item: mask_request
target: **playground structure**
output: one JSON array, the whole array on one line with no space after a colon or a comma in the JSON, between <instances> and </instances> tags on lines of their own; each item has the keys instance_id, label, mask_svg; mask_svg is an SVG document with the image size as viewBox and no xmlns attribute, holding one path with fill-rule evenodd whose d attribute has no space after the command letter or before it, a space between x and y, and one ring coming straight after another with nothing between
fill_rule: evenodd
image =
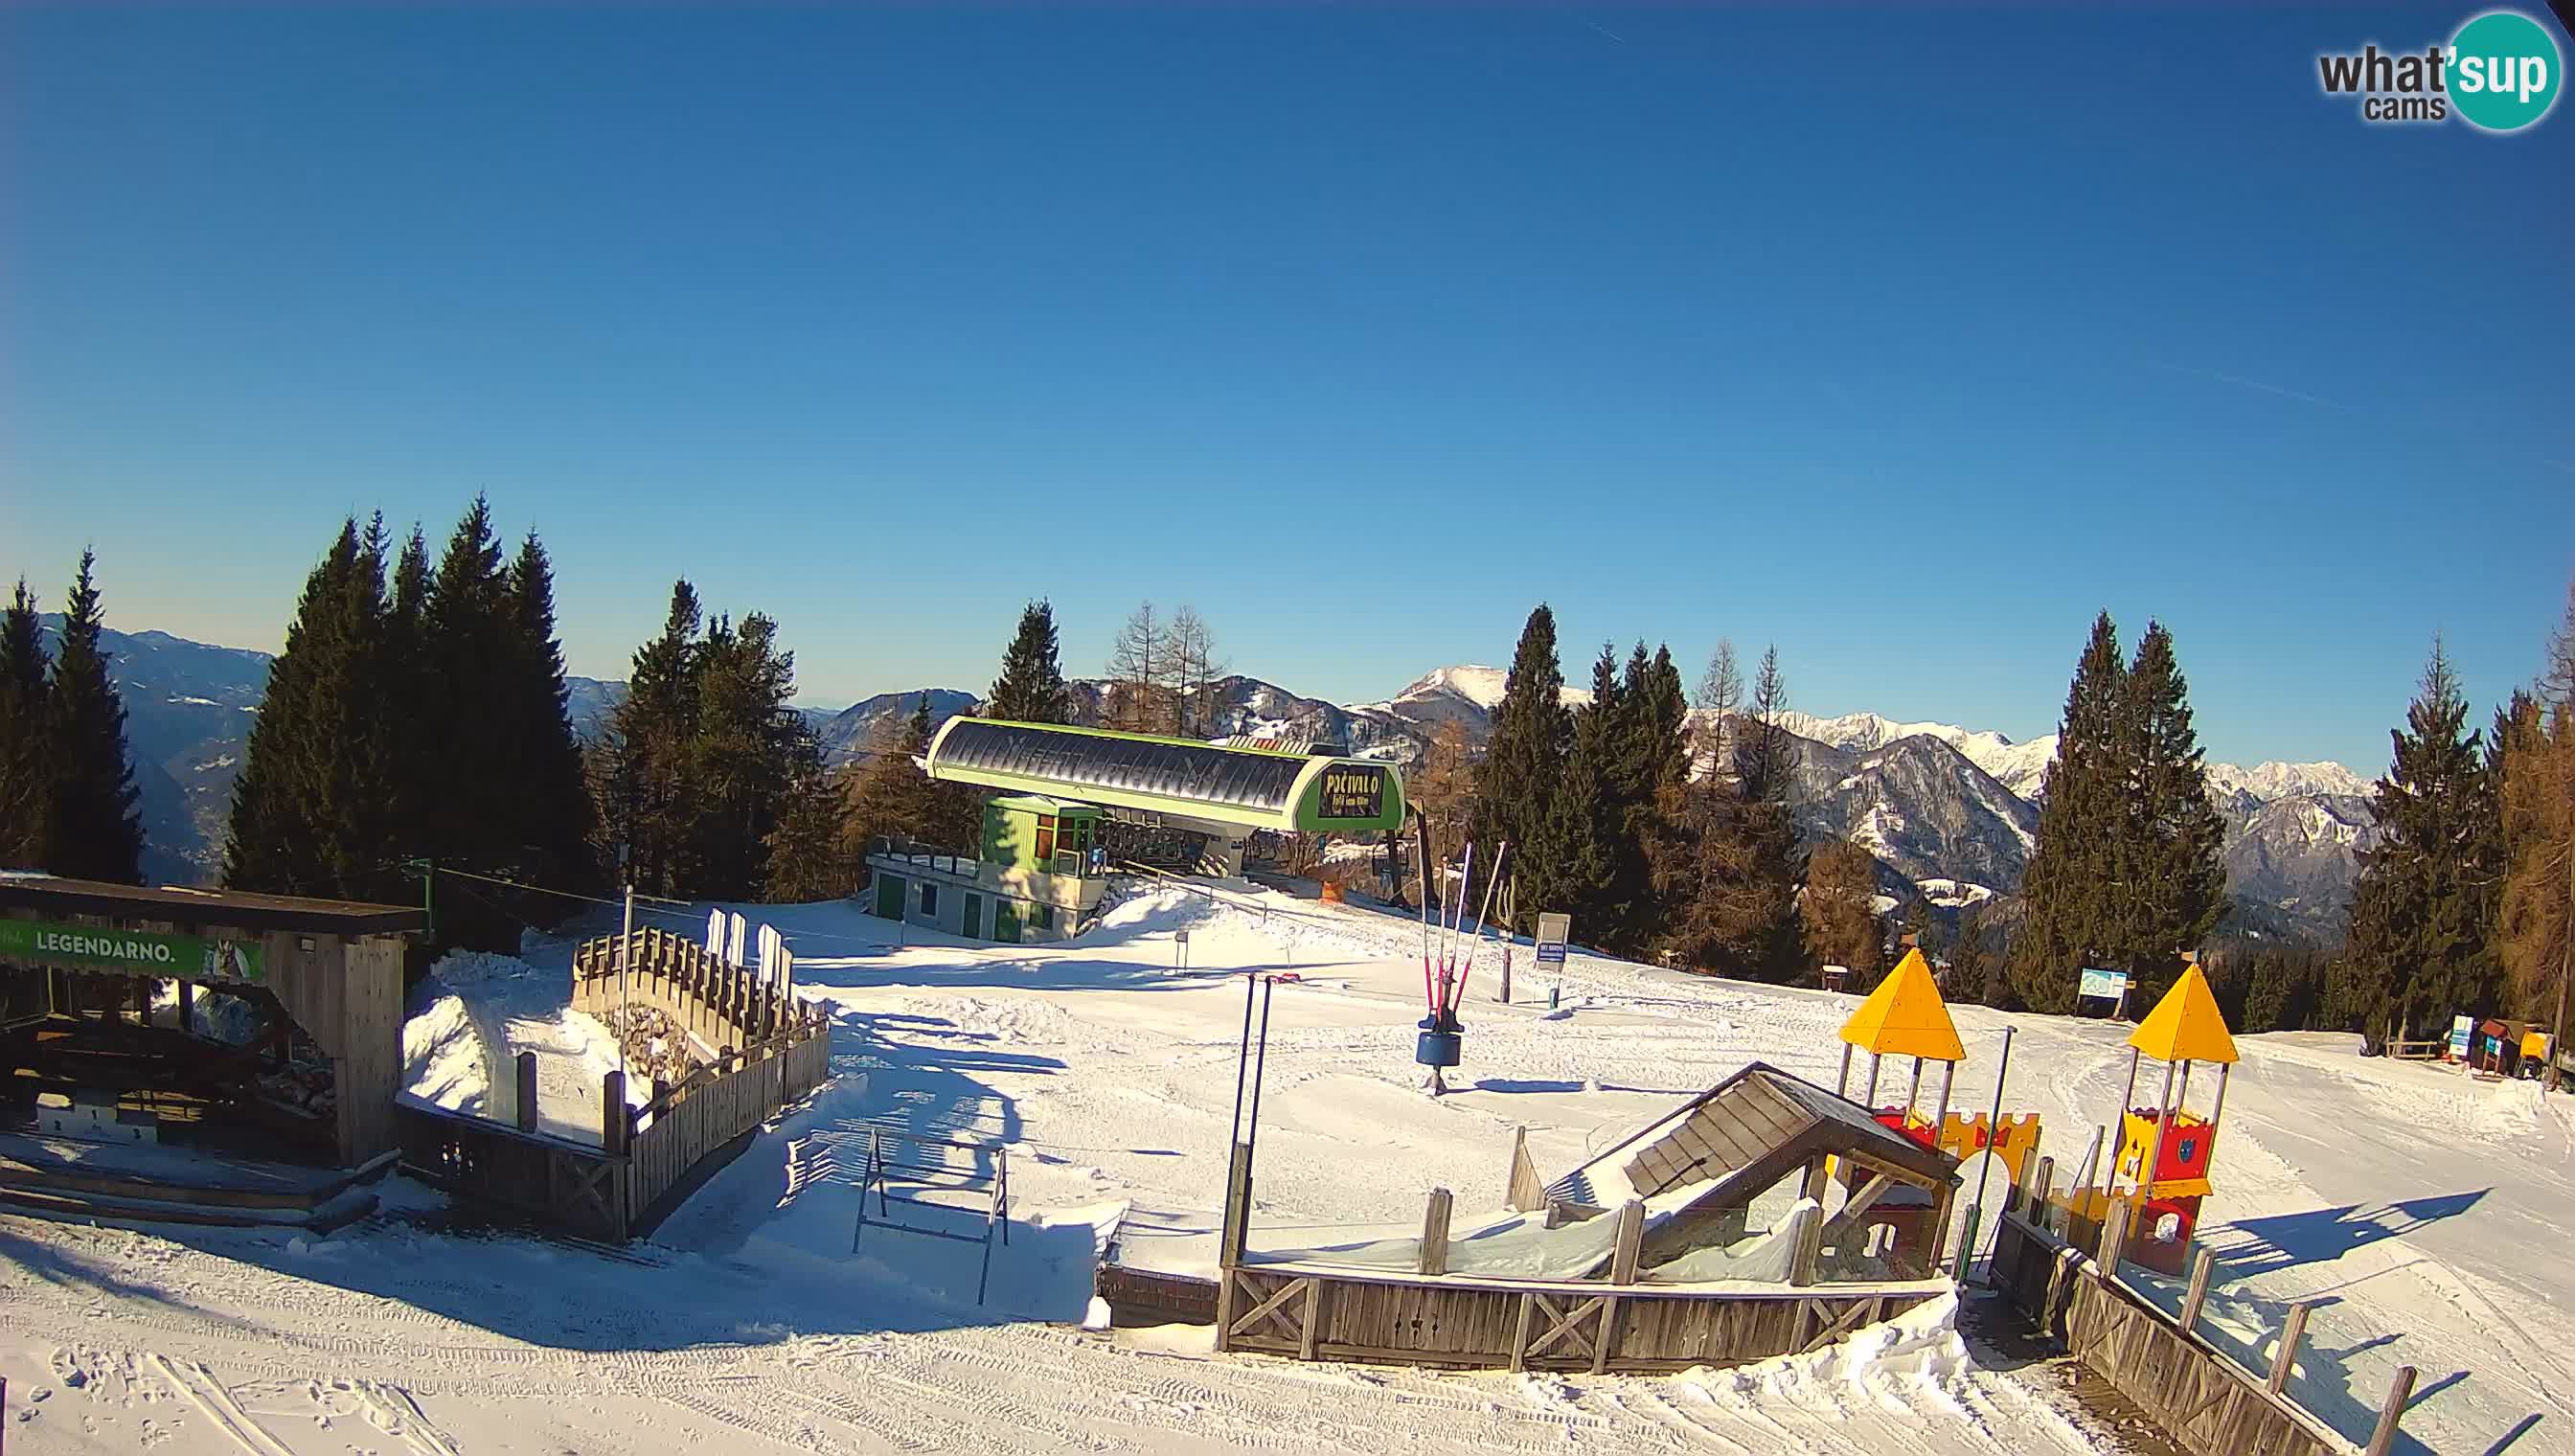
<instances>
[{"instance_id":1,"label":"playground structure","mask_svg":"<svg viewBox=\"0 0 2575 1456\"><path fill-rule=\"evenodd\" d=\"M1956 1068L1965 1053L1938 987L1920 950L1911 947L1840 1029L1844 1049L1836 1091L1848 1095L1854 1053L1865 1051L1871 1056L1867 1080L1858 1100L1882 1126L1960 1161L1988 1152L2002 1164L2009 1187L2021 1188L2040 1139L2040 1121L2035 1114L1999 1116L1950 1112ZM1869 1207L1866 1217L1897 1250L1920 1250L1939 1241L1928 1200L1899 1189ZM1902 1104L1878 1105L1880 1065L1888 1055L1911 1056L1914 1064ZM1943 1066L1936 1109L1926 1118L1918 1109L1925 1064L1936 1060ZM1860 1180L1859 1169L1835 1166L1833 1175L1855 1194Z\"/></svg>"},{"instance_id":2,"label":"playground structure","mask_svg":"<svg viewBox=\"0 0 2575 1456\"><path fill-rule=\"evenodd\" d=\"M2183 975L2130 1037L2131 1065L2119 1112L2120 1145L2104 1183L2132 1207L2126 1224L2137 1238L2125 1254L2145 1266L2176 1276L2182 1273L2202 1202L2211 1190L2209 1175L2229 1077L2238 1054L2205 975L2193 957L2187 958ZM2193 1067L2203 1063L2218 1066L2217 1091L2205 1117L2186 1109ZM2149 1056L2165 1065L2163 1086L2153 1107L2135 1106L2134 1095L2142 1060Z\"/></svg>"}]
</instances>

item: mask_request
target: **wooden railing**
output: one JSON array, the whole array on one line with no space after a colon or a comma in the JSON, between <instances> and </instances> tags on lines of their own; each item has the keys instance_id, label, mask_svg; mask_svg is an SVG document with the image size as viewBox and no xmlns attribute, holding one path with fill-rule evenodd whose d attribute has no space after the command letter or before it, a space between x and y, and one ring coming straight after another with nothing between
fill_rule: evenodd
<instances>
[{"instance_id":1,"label":"wooden railing","mask_svg":"<svg viewBox=\"0 0 2575 1456\"><path fill-rule=\"evenodd\" d=\"M741 1048L779 1036L809 1012L797 1005L791 988L710 955L696 940L648 926L624 938L624 954L620 955L621 937L613 934L581 943L575 952L573 1008L598 1015L631 1003L647 1003L670 1014L684 1029L712 1048Z\"/></svg>"},{"instance_id":2,"label":"wooden railing","mask_svg":"<svg viewBox=\"0 0 2575 1456\"><path fill-rule=\"evenodd\" d=\"M676 1084L658 1084L642 1105L629 1105L624 1072L611 1070L602 1078L599 1144L538 1132L535 1053L518 1057L518 1125L408 1103L397 1107L397 1131L407 1168L463 1197L516 1211L559 1233L616 1242L644 1234L747 1142L749 1134L829 1080L829 1023L820 1011L794 1001L793 993L707 955L697 944L652 928L634 932L621 985L617 936L584 943L575 954L574 1006L595 1014L635 1001L656 1005L718 1051L715 1058Z\"/></svg>"}]
</instances>

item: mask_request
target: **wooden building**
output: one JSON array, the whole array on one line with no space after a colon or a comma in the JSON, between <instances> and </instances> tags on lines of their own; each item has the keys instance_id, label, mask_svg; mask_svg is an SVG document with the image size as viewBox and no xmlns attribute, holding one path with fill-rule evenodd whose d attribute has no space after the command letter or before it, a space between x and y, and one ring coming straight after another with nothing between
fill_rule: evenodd
<instances>
[{"instance_id":1,"label":"wooden building","mask_svg":"<svg viewBox=\"0 0 2575 1456\"><path fill-rule=\"evenodd\" d=\"M10 872L0 875L0 1122L98 1140L216 1145L233 1155L353 1169L397 1148L394 1101L401 1082L405 937L427 928L423 909L182 887L142 887ZM216 1001L238 1036L209 1035Z\"/></svg>"}]
</instances>

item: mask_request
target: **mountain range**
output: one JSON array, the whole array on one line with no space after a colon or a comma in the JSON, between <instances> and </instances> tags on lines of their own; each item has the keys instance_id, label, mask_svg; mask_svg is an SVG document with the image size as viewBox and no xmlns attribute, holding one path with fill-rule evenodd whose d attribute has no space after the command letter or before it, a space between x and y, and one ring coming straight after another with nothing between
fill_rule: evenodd
<instances>
[{"instance_id":1,"label":"mountain range","mask_svg":"<svg viewBox=\"0 0 2575 1456\"><path fill-rule=\"evenodd\" d=\"M1810 838L1851 838L1872 849L1891 894L1927 879L1949 898L1971 897L1974 886L2006 894L2017 886L2031 851L2053 735L2016 742L2000 733L1862 713L1829 718L1788 714L1798 764L1798 820ZM269 655L196 643L161 632L109 633L104 642L123 696L148 841L146 873L167 882L204 881L218 870L232 783L265 684ZM2225 859L2241 925L2272 932L2338 933L2362 851L2375 839L2366 780L2337 762L2268 762L2249 767L2210 763L2209 785L2226 823ZM1382 701L1345 705L1300 696L1259 679L1233 674L1205 686L1198 716L1211 730L1305 738L1400 762L1416 761L1442 724L1456 723L1472 746L1484 742L1507 676L1501 669L1464 664L1433 670ZM861 758L929 696L934 724L976 705L976 694L931 687L874 697L843 710L804 708L831 762ZM594 738L625 692L618 681L572 678L569 704L576 731ZM1109 686L1103 679L1070 681L1076 722L1100 722ZM1561 696L1569 706L1589 701L1589 693L1568 687ZM1711 728L1708 714L1693 713L1695 728Z\"/></svg>"}]
</instances>

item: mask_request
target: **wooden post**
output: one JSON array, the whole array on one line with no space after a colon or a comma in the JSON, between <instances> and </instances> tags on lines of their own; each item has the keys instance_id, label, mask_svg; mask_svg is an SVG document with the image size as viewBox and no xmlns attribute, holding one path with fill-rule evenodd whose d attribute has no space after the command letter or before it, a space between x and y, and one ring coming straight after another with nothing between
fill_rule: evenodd
<instances>
[{"instance_id":1,"label":"wooden post","mask_svg":"<svg viewBox=\"0 0 2575 1456\"><path fill-rule=\"evenodd\" d=\"M2106 1201L2099 1245L2094 1256L2106 1275L2115 1278L2121 1248L2124 1243L2129 1212L2129 1204L2114 1196Z\"/></svg>"},{"instance_id":2,"label":"wooden post","mask_svg":"<svg viewBox=\"0 0 2575 1456\"><path fill-rule=\"evenodd\" d=\"M1823 1157L1819 1156L1810 1163L1804 1186L1804 1197L1817 1205L1810 1222L1802 1232L1793 1253L1789 1284L1800 1287L1812 1285L1821 1242L1822 1228L1821 1198L1825 1176Z\"/></svg>"},{"instance_id":3,"label":"wooden post","mask_svg":"<svg viewBox=\"0 0 2575 1456\"><path fill-rule=\"evenodd\" d=\"M1506 1367L1510 1372L1517 1373L1525 1369L1525 1355L1535 1314L1535 1294L1524 1291L1519 1296L1517 1313Z\"/></svg>"},{"instance_id":4,"label":"wooden post","mask_svg":"<svg viewBox=\"0 0 2575 1456\"><path fill-rule=\"evenodd\" d=\"M602 1150L612 1156L623 1156L627 1151L627 1134L630 1126L626 1098L625 1073L612 1069L604 1074L602 1081Z\"/></svg>"},{"instance_id":5,"label":"wooden post","mask_svg":"<svg viewBox=\"0 0 2575 1456\"><path fill-rule=\"evenodd\" d=\"M1318 1278L1308 1278L1305 1282L1299 1338L1299 1357L1311 1362L1317 1358L1319 1327L1319 1307L1326 1283ZM1444 1223L1443 1219L1443 1254L1444 1250Z\"/></svg>"},{"instance_id":6,"label":"wooden post","mask_svg":"<svg viewBox=\"0 0 2575 1456\"><path fill-rule=\"evenodd\" d=\"M193 1032L193 1010L194 988L193 983L183 979L177 982L177 999L178 1027L183 1032Z\"/></svg>"},{"instance_id":7,"label":"wooden post","mask_svg":"<svg viewBox=\"0 0 2575 1456\"><path fill-rule=\"evenodd\" d=\"M2398 1367L2381 1410L2373 1435L2364 1450L2364 1456L2385 1456L2391 1449L2402 1416L2409 1401L2417 1373L2415 1367L2408 1365Z\"/></svg>"},{"instance_id":8,"label":"wooden post","mask_svg":"<svg viewBox=\"0 0 2575 1456\"><path fill-rule=\"evenodd\" d=\"M1616 1286L1635 1283L1640 1258L1644 1208L1641 1201L1631 1199L1622 1204L1618 1215L1611 1271L1611 1283Z\"/></svg>"},{"instance_id":9,"label":"wooden post","mask_svg":"<svg viewBox=\"0 0 2575 1456\"><path fill-rule=\"evenodd\" d=\"M1435 1187L1429 1192L1418 1253L1417 1272L1428 1275L1446 1273L1452 1202L1450 1190Z\"/></svg>"},{"instance_id":10,"label":"wooden post","mask_svg":"<svg viewBox=\"0 0 2575 1456\"><path fill-rule=\"evenodd\" d=\"M2185 1335L2193 1332L2201 1314L2213 1272L2213 1252L2203 1245L2196 1252L2179 1323Z\"/></svg>"},{"instance_id":11,"label":"wooden post","mask_svg":"<svg viewBox=\"0 0 2575 1456\"><path fill-rule=\"evenodd\" d=\"M539 1120L538 1061L535 1051L521 1051L516 1058L516 1121L521 1131L531 1132L537 1131Z\"/></svg>"},{"instance_id":12,"label":"wooden post","mask_svg":"<svg viewBox=\"0 0 2575 1456\"><path fill-rule=\"evenodd\" d=\"M2306 1324L2314 1301L2302 1300L2291 1305L2269 1373L2268 1388L2273 1395L2282 1394L2292 1374L2296 1352L2302 1342Z\"/></svg>"},{"instance_id":13,"label":"wooden post","mask_svg":"<svg viewBox=\"0 0 2575 1456\"><path fill-rule=\"evenodd\" d=\"M2024 1215L2035 1221L2042 1221L2046 1218L2053 1186L2055 1164L2052 1156L2042 1156L2037 1161L2028 1196L2024 1200Z\"/></svg>"}]
</instances>

